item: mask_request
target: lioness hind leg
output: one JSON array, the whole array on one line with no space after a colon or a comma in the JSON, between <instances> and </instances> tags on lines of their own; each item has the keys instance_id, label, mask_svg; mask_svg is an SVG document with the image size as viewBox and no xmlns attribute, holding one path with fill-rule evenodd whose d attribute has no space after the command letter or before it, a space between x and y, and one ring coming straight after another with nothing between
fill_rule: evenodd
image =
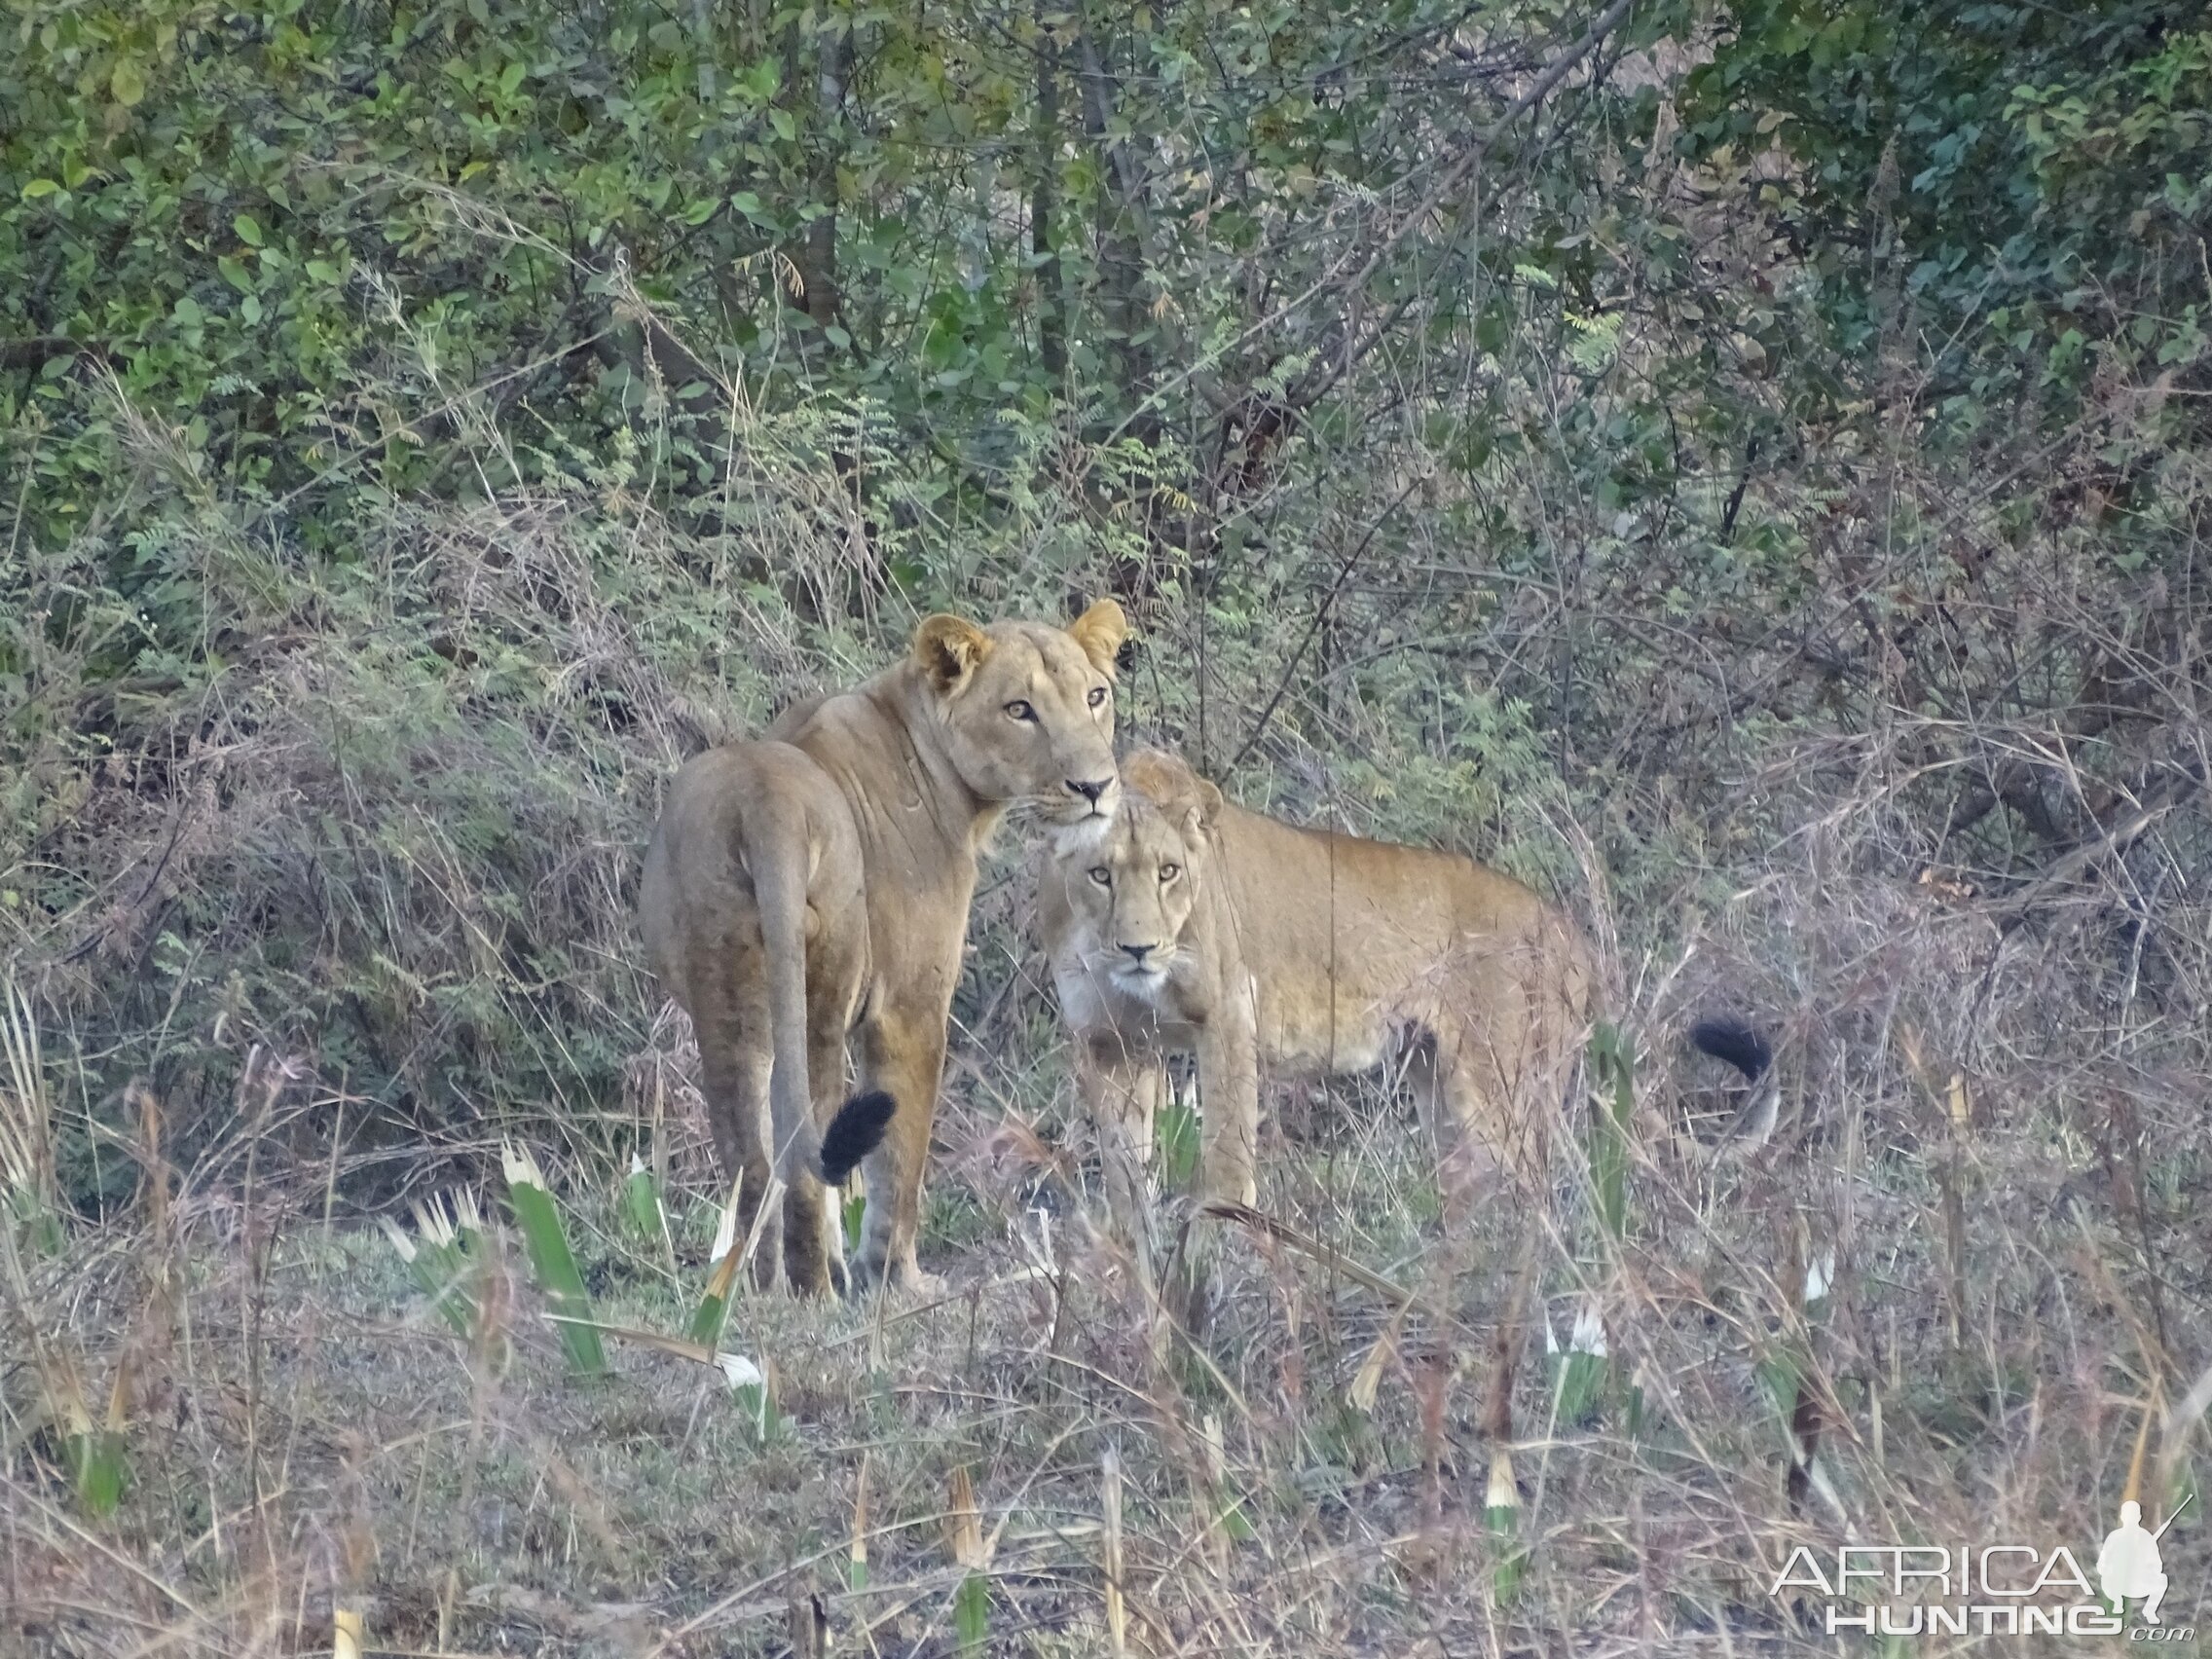
<instances>
[{"instance_id":1,"label":"lioness hind leg","mask_svg":"<svg viewBox=\"0 0 2212 1659\"><path fill-rule=\"evenodd\" d=\"M1434 1097L1431 1109L1448 1203L1455 1191L1465 1201L1484 1190L1509 1186L1520 1196L1535 1201L1548 1194L1552 1157L1563 1129L1562 1112L1573 1071L1573 1052L1538 1015L1547 1011L1517 1006L1527 999L1502 1002L1499 1014L1474 1021L1439 1021L1429 1085Z\"/></svg>"},{"instance_id":2,"label":"lioness hind leg","mask_svg":"<svg viewBox=\"0 0 2212 1659\"><path fill-rule=\"evenodd\" d=\"M835 1294L827 1252L825 1233L828 1210L823 1183L809 1172L797 1171L785 1198L784 1245L786 1269L793 1293L801 1296L830 1296Z\"/></svg>"},{"instance_id":3,"label":"lioness hind leg","mask_svg":"<svg viewBox=\"0 0 2212 1659\"><path fill-rule=\"evenodd\" d=\"M897 1105L883 1141L862 1163L866 1190L863 1242L853 1273L857 1283L878 1283L925 1297L943 1292L943 1280L919 1269L917 1256L923 1184L945 1045L947 1007L933 1014L886 1010L873 1012L860 1026L860 1090L888 1092Z\"/></svg>"},{"instance_id":4,"label":"lioness hind leg","mask_svg":"<svg viewBox=\"0 0 2212 1659\"><path fill-rule=\"evenodd\" d=\"M1416 1083L1429 1090L1425 1110L1437 1140L1443 1236L1431 1270L1432 1294L1456 1307L1459 1287L1486 1242L1513 1267L1491 1280L1494 1338L1482 1413L1484 1432L1495 1451L1509 1447L1514 1437L1512 1401L1526 1344L1528 1311L1540 1282L1544 1230L1539 1223L1546 1193L1542 1173L1551 1114L1536 1119L1516 1101L1517 1087L1528 1082L1515 1061L1479 1033L1454 1032L1409 1068ZM1489 1241L1477 1239L1478 1224L1488 1221Z\"/></svg>"},{"instance_id":5,"label":"lioness hind leg","mask_svg":"<svg viewBox=\"0 0 2212 1659\"><path fill-rule=\"evenodd\" d=\"M690 1010L701 1057L702 1089L722 1173L738 1187L736 1237L740 1243L752 1235L759 1205L771 1183L769 1085L771 1066L763 954L748 913L720 938L695 953L685 979L695 1003ZM777 1289L783 1276L783 1239L779 1228L763 1228L753 1261L754 1279L762 1289Z\"/></svg>"},{"instance_id":6,"label":"lioness hind leg","mask_svg":"<svg viewBox=\"0 0 2212 1659\"><path fill-rule=\"evenodd\" d=\"M846 1034L862 989L866 945L857 903L825 915L823 907L810 910L807 945L807 1062L813 1123L818 1133L828 1125L846 1097ZM845 1276L835 1197L811 1170L794 1171L786 1199L784 1245L786 1268L793 1293L803 1296L840 1295Z\"/></svg>"}]
</instances>

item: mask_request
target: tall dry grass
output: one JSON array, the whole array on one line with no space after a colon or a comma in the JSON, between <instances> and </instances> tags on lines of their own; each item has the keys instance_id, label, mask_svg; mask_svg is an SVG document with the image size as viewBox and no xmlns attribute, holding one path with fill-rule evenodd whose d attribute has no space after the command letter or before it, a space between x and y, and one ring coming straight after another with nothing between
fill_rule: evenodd
<instances>
[{"instance_id":1,"label":"tall dry grass","mask_svg":"<svg viewBox=\"0 0 2212 1659\"><path fill-rule=\"evenodd\" d=\"M1855 591L1890 603L1976 540L1984 555L1946 618L1829 674L1794 636L1761 635L1717 683L1659 652L1593 644L1592 617L1647 613L1633 561L1593 594L1530 588L1486 608L1481 562L1360 601L1398 629L1432 608L1454 652L1361 675L1345 640L1282 689L1309 613L1289 605L1208 634L1189 590L1152 589L1130 724L1196 743L1194 713L1258 739L1232 787L1290 811L1491 853L1560 890L1602 940L1613 1014L1638 1042L1617 1227L1583 1174L1563 1184L1518 1307L1519 1238L1489 1223L1447 1308L1378 1293L1425 1281L1438 1206L1407 1112L1368 1086L1284 1091L1270 1122L1261 1208L1282 1232L1236 1234L1208 1342L1156 1364L1142 1289L1092 1228L1094 1170L1022 919L1017 847L986 872L925 1245L956 1284L938 1305L798 1306L737 1292L717 1340L757 1366L756 1397L678 1353L614 1340L608 1381L578 1381L490 1186L501 1134L528 1139L564 1212L592 1305L610 1326L681 1334L706 1286L722 1186L706 1155L687 1039L637 974L627 888L660 780L682 755L892 650L920 596L881 585L881 553L957 527L857 525L828 439L867 430L847 412L760 413L727 387L726 487L682 523L652 504L650 444L460 508L389 502L350 564L284 546L247 505L194 498L147 433L133 461L187 506L168 544L226 616L223 660L126 687L74 634L38 665L39 721L15 724L1 947L25 997L10 1034L9 1124L51 1124L58 1249L8 1228L0 1402L0 1641L51 1653L277 1653L338 1645L423 1653L1832 1651L1814 1607L1767 1589L1798 1543L2020 1540L2091 1551L2124 1494L2162 1518L2205 1472L2212 969L2199 638L2180 607L2085 559L2079 526L2009 542L1931 476L1896 475L1882 503L1774 494L1845 567L1887 537L1895 557ZM459 1185L487 1220L466 1330L448 1324L367 1216ZM955 576L977 608L1041 608L1120 568L1032 565L1081 510L1061 500L959 545ZM1683 1020L1719 1002L1767 1022L1781 1053L1777 1113L1757 1145L1720 1132L1737 1105L1679 1054ZM1529 702L1496 687L1566 639L1619 745L1560 774ZM1500 1323L1526 1314L1564 1350L1606 1351L1594 1398L1560 1365L1524 1365L1505 1440L1486 1397ZM2201 1623L2212 1571L2200 1498L2165 1537L2170 1623ZM69 1447L88 1427L115 1434L121 1493L94 1514ZM666 1239L641 1236L624 1188L642 1149L668 1211ZM92 579L96 548L41 551L39 593ZM2032 689L1970 719L1985 674Z\"/></svg>"}]
</instances>

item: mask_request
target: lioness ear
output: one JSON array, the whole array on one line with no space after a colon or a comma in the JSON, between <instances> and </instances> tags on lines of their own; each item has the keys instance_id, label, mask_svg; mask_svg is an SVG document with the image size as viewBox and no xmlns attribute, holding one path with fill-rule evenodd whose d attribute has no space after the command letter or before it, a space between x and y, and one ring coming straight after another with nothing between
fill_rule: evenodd
<instances>
[{"instance_id":1,"label":"lioness ear","mask_svg":"<svg viewBox=\"0 0 2212 1659\"><path fill-rule=\"evenodd\" d=\"M1083 614L1068 625L1066 630L1095 668L1111 677L1117 673L1119 649L1127 634L1126 618L1120 605L1111 599L1102 599L1093 603Z\"/></svg>"},{"instance_id":2,"label":"lioness ear","mask_svg":"<svg viewBox=\"0 0 2212 1659\"><path fill-rule=\"evenodd\" d=\"M913 658L934 688L942 696L958 689L991 650L991 641L982 630L967 620L940 612L927 617L918 625L913 641Z\"/></svg>"},{"instance_id":3,"label":"lioness ear","mask_svg":"<svg viewBox=\"0 0 2212 1659\"><path fill-rule=\"evenodd\" d=\"M1215 826L1225 802L1222 793L1211 781L1200 778L1196 780L1198 796L1198 814L1200 827L1209 830Z\"/></svg>"},{"instance_id":4,"label":"lioness ear","mask_svg":"<svg viewBox=\"0 0 2212 1659\"><path fill-rule=\"evenodd\" d=\"M1151 799L1164 815L1204 830L1214 827L1226 800L1216 785L1198 775L1179 756L1158 750L1136 749L1124 756L1119 768L1124 786Z\"/></svg>"},{"instance_id":5,"label":"lioness ear","mask_svg":"<svg viewBox=\"0 0 2212 1659\"><path fill-rule=\"evenodd\" d=\"M1179 797L1186 830L1205 833L1213 830L1224 802L1222 793L1210 781L1192 775Z\"/></svg>"}]
</instances>

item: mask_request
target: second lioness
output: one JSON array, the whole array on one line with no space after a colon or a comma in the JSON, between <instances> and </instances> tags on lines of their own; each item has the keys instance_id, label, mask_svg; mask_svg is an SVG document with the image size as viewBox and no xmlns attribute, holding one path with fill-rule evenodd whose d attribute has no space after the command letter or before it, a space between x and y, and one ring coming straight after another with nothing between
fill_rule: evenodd
<instances>
[{"instance_id":1,"label":"second lioness","mask_svg":"<svg viewBox=\"0 0 2212 1659\"><path fill-rule=\"evenodd\" d=\"M1440 1144L1448 1197L1468 1198L1469 1177L1487 1161L1534 1180L1587 1024L1593 978L1588 951L1574 923L1519 882L1459 856L1292 826L1235 806L1175 756L1140 750L1122 762L1123 803L1109 826L1059 835L1039 882L1038 921L1063 1014L1073 1033L1079 1082L1101 1136L1109 1207L1125 1239L1145 1237L1143 1167L1169 1052L1195 1053L1203 1102L1202 1197L1253 1202L1260 1071L1345 1075L1404 1058Z\"/></svg>"}]
</instances>

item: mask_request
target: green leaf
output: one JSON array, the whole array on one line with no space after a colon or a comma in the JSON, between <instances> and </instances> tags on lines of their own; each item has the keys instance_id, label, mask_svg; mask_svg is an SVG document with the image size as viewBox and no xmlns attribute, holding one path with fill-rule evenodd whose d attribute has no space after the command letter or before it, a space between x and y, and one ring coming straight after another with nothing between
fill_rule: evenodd
<instances>
[{"instance_id":1,"label":"green leaf","mask_svg":"<svg viewBox=\"0 0 2212 1659\"><path fill-rule=\"evenodd\" d=\"M112 68L109 83L110 91L117 103L126 108L135 107L145 97L146 88L142 70L134 59L121 58Z\"/></svg>"},{"instance_id":2,"label":"green leaf","mask_svg":"<svg viewBox=\"0 0 2212 1659\"><path fill-rule=\"evenodd\" d=\"M1189 1190L1198 1164L1200 1146L1198 1113L1187 1098L1171 1094L1159 1110L1155 1122L1155 1142L1161 1186L1172 1193Z\"/></svg>"},{"instance_id":3,"label":"green leaf","mask_svg":"<svg viewBox=\"0 0 2212 1659\"><path fill-rule=\"evenodd\" d=\"M756 1443L765 1446L784 1436L784 1420L774 1402L770 1378L766 1370L741 1355L724 1352L717 1354L717 1361L730 1386L733 1399L752 1424Z\"/></svg>"},{"instance_id":4,"label":"green leaf","mask_svg":"<svg viewBox=\"0 0 2212 1659\"><path fill-rule=\"evenodd\" d=\"M1234 1542L1249 1542L1258 1536L1257 1530L1245 1514L1241 1501L1234 1498L1224 1498L1218 1513L1219 1522L1224 1531Z\"/></svg>"},{"instance_id":5,"label":"green leaf","mask_svg":"<svg viewBox=\"0 0 2212 1659\"><path fill-rule=\"evenodd\" d=\"M43 1257L59 1255L64 1248L65 1240L58 1218L41 1197L35 1185L26 1182L15 1187L8 1206L20 1230L23 1246L33 1255Z\"/></svg>"},{"instance_id":6,"label":"green leaf","mask_svg":"<svg viewBox=\"0 0 2212 1659\"><path fill-rule=\"evenodd\" d=\"M856 1189L842 1197L840 1207L840 1218L848 1258L857 1258L861 1247L866 1205L866 1191Z\"/></svg>"},{"instance_id":7,"label":"green leaf","mask_svg":"<svg viewBox=\"0 0 2212 1659\"><path fill-rule=\"evenodd\" d=\"M257 248L263 245L265 239L262 228L251 214L240 213L234 217L233 228L240 240L248 245Z\"/></svg>"},{"instance_id":8,"label":"green leaf","mask_svg":"<svg viewBox=\"0 0 2212 1659\"><path fill-rule=\"evenodd\" d=\"M1634 1053L1624 1037L1614 1025L1601 1021L1593 1032L1587 1049L1591 1078L1604 1101L1604 1108L1592 1114L1590 1133L1590 1163L1598 1215L1607 1234L1616 1241L1626 1237L1628 1136L1634 1102Z\"/></svg>"},{"instance_id":9,"label":"green leaf","mask_svg":"<svg viewBox=\"0 0 2212 1659\"><path fill-rule=\"evenodd\" d=\"M34 201L59 193L62 187L55 181L50 178L39 177L31 180L23 186L20 195L22 200L26 202Z\"/></svg>"},{"instance_id":10,"label":"green leaf","mask_svg":"<svg viewBox=\"0 0 2212 1659\"><path fill-rule=\"evenodd\" d=\"M1509 1605L1516 1598L1529 1555L1517 1538L1521 1504L1508 1453L1501 1447L1493 1452L1486 1488L1484 1520L1493 1547L1493 1595L1499 1605Z\"/></svg>"},{"instance_id":11,"label":"green leaf","mask_svg":"<svg viewBox=\"0 0 2212 1659\"><path fill-rule=\"evenodd\" d=\"M537 1283L556 1312L571 1316L558 1324L573 1374L585 1377L606 1375L608 1368L598 1329L588 1324L571 1322L591 1318L591 1302L567 1239L560 1214L528 1149L509 1144L502 1146L502 1163L508 1186L510 1207L525 1238Z\"/></svg>"},{"instance_id":12,"label":"green leaf","mask_svg":"<svg viewBox=\"0 0 2212 1659\"><path fill-rule=\"evenodd\" d=\"M988 1579L982 1573L971 1572L963 1580L956 1594L954 1622L960 1653L978 1654L983 1651L988 1630L990 1600Z\"/></svg>"},{"instance_id":13,"label":"green leaf","mask_svg":"<svg viewBox=\"0 0 2212 1659\"><path fill-rule=\"evenodd\" d=\"M128 1477L127 1456L123 1433L116 1430L95 1428L68 1435L63 1441L63 1453L81 1507L95 1520L111 1515L119 1504Z\"/></svg>"},{"instance_id":14,"label":"green leaf","mask_svg":"<svg viewBox=\"0 0 2212 1659\"><path fill-rule=\"evenodd\" d=\"M743 1252L744 1240L734 1240L717 1261L705 1292L690 1320L687 1333L691 1339L711 1347L718 1345L725 1322L736 1274Z\"/></svg>"},{"instance_id":15,"label":"green leaf","mask_svg":"<svg viewBox=\"0 0 2212 1659\"><path fill-rule=\"evenodd\" d=\"M432 1307L464 1339L476 1334L480 1308L470 1285L476 1271L481 1225L473 1198L463 1191L447 1198L435 1195L412 1204L418 1235L411 1238L390 1216L379 1216L379 1222L396 1253L405 1261L420 1287L429 1296Z\"/></svg>"},{"instance_id":16,"label":"green leaf","mask_svg":"<svg viewBox=\"0 0 2212 1659\"><path fill-rule=\"evenodd\" d=\"M649 1243L661 1241L664 1234L665 1220L653 1174L640 1154L634 1153L632 1167L624 1187L624 1213L633 1234L643 1241Z\"/></svg>"}]
</instances>

